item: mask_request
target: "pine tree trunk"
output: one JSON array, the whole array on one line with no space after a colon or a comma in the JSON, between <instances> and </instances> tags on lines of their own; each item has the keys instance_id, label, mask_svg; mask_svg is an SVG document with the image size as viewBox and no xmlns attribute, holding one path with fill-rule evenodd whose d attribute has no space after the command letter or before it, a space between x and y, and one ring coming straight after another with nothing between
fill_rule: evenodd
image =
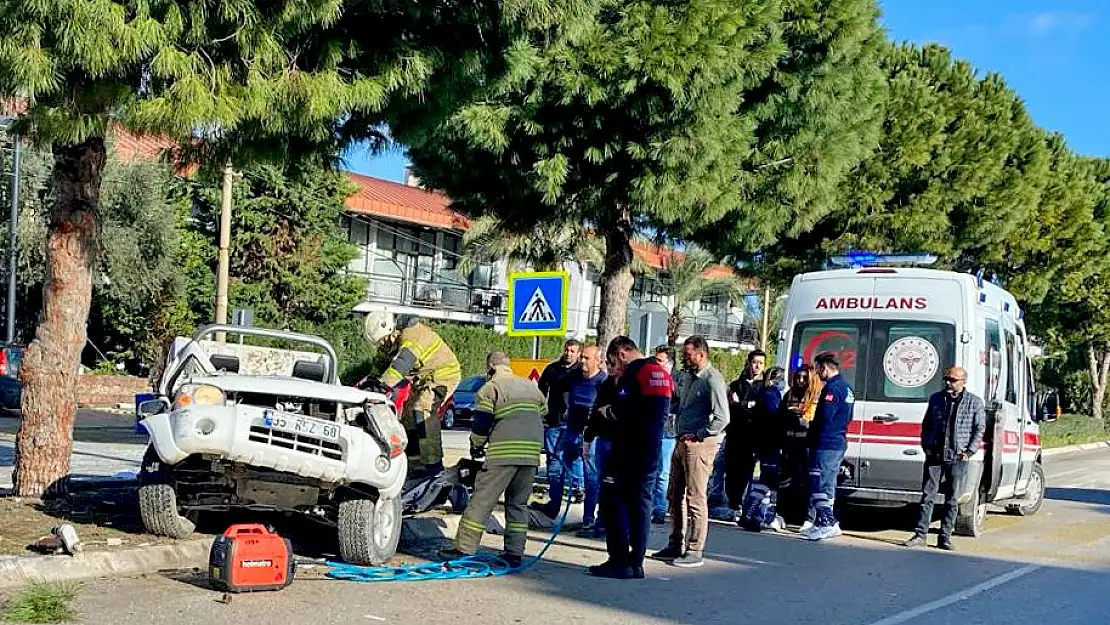
<instances>
[{"instance_id":1,"label":"pine tree trunk","mask_svg":"<svg viewBox=\"0 0 1110 625\"><path fill-rule=\"evenodd\" d=\"M21 372L23 386L21 423L16 442L15 493L24 497L40 497L44 494L65 492L70 467L78 369L87 334L86 328L92 295L92 271L97 231L96 218L107 151L102 137L93 137L79 144L55 147L53 179L55 199L47 227L47 279L43 294L43 307L34 339L27 348Z\"/></svg>"},{"instance_id":2,"label":"pine tree trunk","mask_svg":"<svg viewBox=\"0 0 1110 625\"><path fill-rule=\"evenodd\" d=\"M604 263L601 278L599 316L597 330L598 344L603 353L612 339L626 332L628 316L628 303L634 281L632 272L633 256L631 245L633 231L630 212L627 207L620 207L612 217L601 224L604 234L606 246Z\"/></svg>"}]
</instances>

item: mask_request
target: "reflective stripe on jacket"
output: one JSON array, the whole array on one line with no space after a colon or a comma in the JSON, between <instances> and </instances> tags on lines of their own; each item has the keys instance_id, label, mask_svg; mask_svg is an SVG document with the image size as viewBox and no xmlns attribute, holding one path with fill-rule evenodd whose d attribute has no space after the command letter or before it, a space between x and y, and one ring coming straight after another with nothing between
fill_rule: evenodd
<instances>
[{"instance_id":1,"label":"reflective stripe on jacket","mask_svg":"<svg viewBox=\"0 0 1110 625\"><path fill-rule=\"evenodd\" d=\"M400 335L400 346L390 365L380 378L381 382L390 387L396 386L402 379L409 378L424 382L429 386L443 385L447 386L456 385L461 379L461 367L456 357L450 348L439 335L426 325L418 323L402 331Z\"/></svg>"},{"instance_id":2,"label":"reflective stripe on jacket","mask_svg":"<svg viewBox=\"0 0 1110 625\"><path fill-rule=\"evenodd\" d=\"M486 447L486 464L492 466L504 465L539 466L543 437L542 415L546 402L535 383L525 378L515 375L508 366L495 368L495 374L478 390L476 407L472 426L471 445L477 448Z\"/></svg>"}]
</instances>

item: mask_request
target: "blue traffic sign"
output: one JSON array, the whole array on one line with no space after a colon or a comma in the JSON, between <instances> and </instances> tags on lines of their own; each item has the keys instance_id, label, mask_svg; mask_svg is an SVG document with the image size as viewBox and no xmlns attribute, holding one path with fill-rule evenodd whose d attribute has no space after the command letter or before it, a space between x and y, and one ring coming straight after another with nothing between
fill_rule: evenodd
<instances>
[{"instance_id":1,"label":"blue traffic sign","mask_svg":"<svg viewBox=\"0 0 1110 625\"><path fill-rule=\"evenodd\" d=\"M561 336L566 333L569 275L565 272L522 272L509 274L508 314L507 333L511 336Z\"/></svg>"}]
</instances>

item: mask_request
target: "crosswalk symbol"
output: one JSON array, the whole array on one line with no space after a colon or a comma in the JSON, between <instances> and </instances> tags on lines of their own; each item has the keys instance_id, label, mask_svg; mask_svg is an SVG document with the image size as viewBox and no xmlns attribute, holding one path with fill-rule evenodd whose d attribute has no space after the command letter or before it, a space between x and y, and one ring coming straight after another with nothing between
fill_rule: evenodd
<instances>
[{"instance_id":1,"label":"crosswalk symbol","mask_svg":"<svg viewBox=\"0 0 1110 625\"><path fill-rule=\"evenodd\" d=\"M519 319L518 323L534 323L539 322L554 321L556 318L555 314L544 295L541 289L537 287L523 311Z\"/></svg>"},{"instance_id":2,"label":"crosswalk symbol","mask_svg":"<svg viewBox=\"0 0 1110 625\"><path fill-rule=\"evenodd\" d=\"M569 275L565 272L516 272L509 275L508 303L506 319L506 331L509 336L565 336L567 328L567 309L569 290Z\"/></svg>"}]
</instances>

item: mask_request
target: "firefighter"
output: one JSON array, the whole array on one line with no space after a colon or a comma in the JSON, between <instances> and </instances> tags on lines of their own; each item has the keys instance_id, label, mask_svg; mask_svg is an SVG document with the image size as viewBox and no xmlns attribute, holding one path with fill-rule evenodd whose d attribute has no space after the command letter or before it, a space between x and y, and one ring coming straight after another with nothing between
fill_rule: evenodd
<instances>
[{"instance_id":1,"label":"firefighter","mask_svg":"<svg viewBox=\"0 0 1110 625\"><path fill-rule=\"evenodd\" d=\"M506 520L503 559L512 567L519 567L524 553L530 519L528 504L540 459L544 435L542 417L545 399L533 382L512 372L509 357L500 351L487 355L488 381L478 390L470 440L471 456L475 459L485 458L485 466L478 474L470 501L462 516L452 549L441 552L440 556L448 561L473 554L477 551L489 517L500 498L504 493Z\"/></svg>"},{"instance_id":2,"label":"firefighter","mask_svg":"<svg viewBox=\"0 0 1110 625\"><path fill-rule=\"evenodd\" d=\"M411 386L411 394L401 413L401 420L408 434L409 447L406 451L411 465L417 465L420 469L409 474L435 475L443 470L443 454L440 422L438 416L438 408L454 391L461 379L461 367L454 353L438 334L414 317L397 319L391 312L378 311L367 315L364 326L365 337L373 344L396 350L388 367L378 381L393 392L404 390L406 386Z\"/></svg>"}]
</instances>

